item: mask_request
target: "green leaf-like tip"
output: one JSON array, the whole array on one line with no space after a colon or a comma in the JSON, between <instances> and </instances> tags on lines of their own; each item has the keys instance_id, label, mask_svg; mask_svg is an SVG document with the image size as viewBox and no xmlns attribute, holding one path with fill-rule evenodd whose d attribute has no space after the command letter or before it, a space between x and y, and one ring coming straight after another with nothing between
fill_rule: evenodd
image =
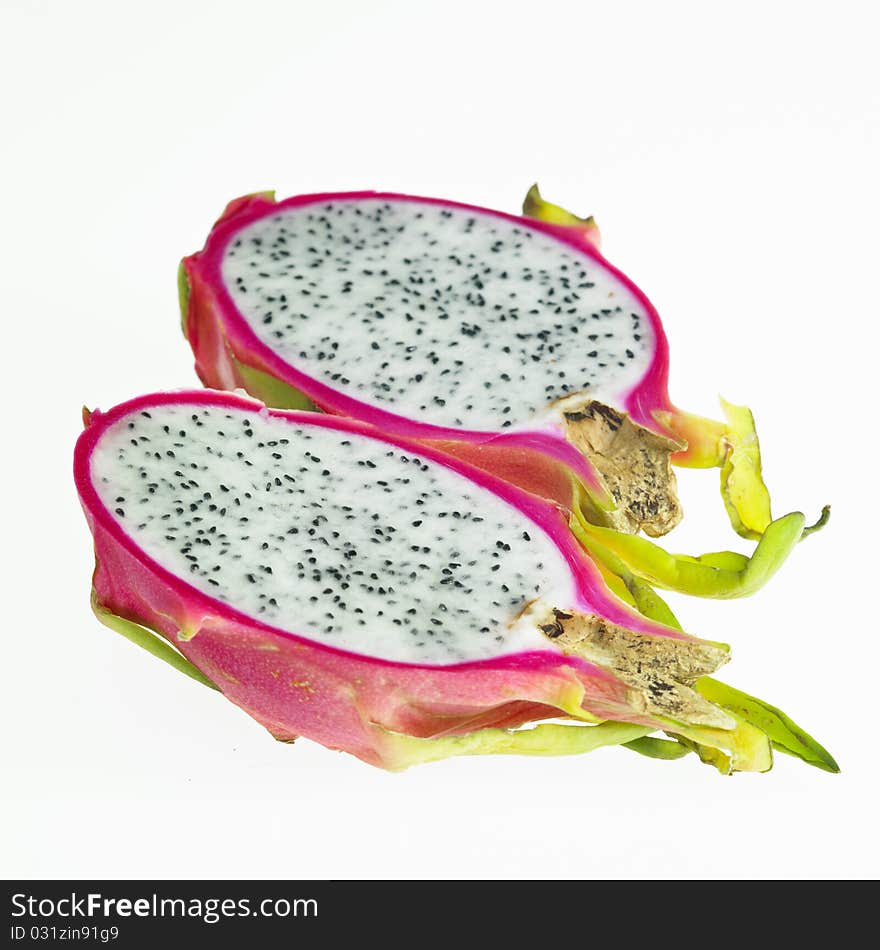
<instances>
[{"instance_id":1,"label":"green leaf-like tip","mask_svg":"<svg viewBox=\"0 0 880 950\"><path fill-rule=\"evenodd\" d=\"M593 217L582 218L557 205L545 201L541 195L537 184L533 184L529 189L523 203L522 209L525 216L551 224L586 229L598 229Z\"/></svg>"},{"instance_id":2,"label":"green leaf-like tip","mask_svg":"<svg viewBox=\"0 0 880 950\"><path fill-rule=\"evenodd\" d=\"M177 279L178 295L181 318L181 326L184 337L188 337L188 315L190 294L191 290L184 262L182 259L178 267Z\"/></svg>"},{"instance_id":3,"label":"green leaf-like tip","mask_svg":"<svg viewBox=\"0 0 880 950\"><path fill-rule=\"evenodd\" d=\"M278 409L308 411L319 411L317 407L305 394L274 376L241 362L230 351L229 356L246 391L269 407Z\"/></svg>"},{"instance_id":4,"label":"green leaf-like tip","mask_svg":"<svg viewBox=\"0 0 880 950\"><path fill-rule=\"evenodd\" d=\"M91 602L93 611L100 622L171 666L175 669L202 684L215 690L219 688L195 666L174 648L163 638L139 624L116 615L98 602L96 594L93 589Z\"/></svg>"},{"instance_id":5,"label":"green leaf-like tip","mask_svg":"<svg viewBox=\"0 0 880 950\"><path fill-rule=\"evenodd\" d=\"M586 551L620 576L621 568L649 584L694 596L725 599L746 596L756 591L776 573L802 536L804 520L801 513L795 512L778 519L768 526L750 557L734 552L714 552L698 556L672 554L647 539L591 524L576 510L571 529Z\"/></svg>"},{"instance_id":6,"label":"green leaf-like tip","mask_svg":"<svg viewBox=\"0 0 880 950\"><path fill-rule=\"evenodd\" d=\"M622 744L623 747L642 755L652 758L666 760L673 760L682 758L693 750L680 741L663 739L651 736L645 736Z\"/></svg>"},{"instance_id":7,"label":"green leaf-like tip","mask_svg":"<svg viewBox=\"0 0 880 950\"><path fill-rule=\"evenodd\" d=\"M825 505L822 509L819 519L813 524L804 528L801 536L801 540L813 533L822 529L828 522L830 518L831 509L831 505Z\"/></svg>"},{"instance_id":8,"label":"green leaf-like tip","mask_svg":"<svg viewBox=\"0 0 880 950\"><path fill-rule=\"evenodd\" d=\"M758 540L772 520L770 494L763 480L760 446L752 413L747 407L734 405L721 398L720 402L727 421L724 439L727 449L721 468L721 492L732 526L744 538Z\"/></svg>"},{"instance_id":9,"label":"green leaf-like tip","mask_svg":"<svg viewBox=\"0 0 880 950\"><path fill-rule=\"evenodd\" d=\"M697 681L695 689L706 699L730 711L758 728L767 735L775 749L794 756L811 765L828 772L838 773L840 768L830 753L781 710L766 702L709 677L702 677Z\"/></svg>"},{"instance_id":10,"label":"green leaf-like tip","mask_svg":"<svg viewBox=\"0 0 880 950\"><path fill-rule=\"evenodd\" d=\"M495 754L547 756L578 755L603 747L627 743L646 735L652 728L630 723L606 721L596 725L569 725L549 723L513 730L486 728L462 735L427 738L414 737L382 729L384 746L393 770L456 756Z\"/></svg>"},{"instance_id":11,"label":"green leaf-like tip","mask_svg":"<svg viewBox=\"0 0 880 950\"><path fill-rule=\"evenodd\" d=\"M770 495L763 478L760 445L752 412L746 407L728 403L722 397L720 401L726 419L724 423L677 410L672 411L658 410L653 413L654 418L668 434L686 444L686 448L672 456L673 465L694 468L720 467L720 486L722 498L732 527L742 537L749 540L760 541L764 533L773 522ZM826 505L816 523L803 529L801 539L819 530L827 523L830 510Z\"/></svg>"}]
</instances>

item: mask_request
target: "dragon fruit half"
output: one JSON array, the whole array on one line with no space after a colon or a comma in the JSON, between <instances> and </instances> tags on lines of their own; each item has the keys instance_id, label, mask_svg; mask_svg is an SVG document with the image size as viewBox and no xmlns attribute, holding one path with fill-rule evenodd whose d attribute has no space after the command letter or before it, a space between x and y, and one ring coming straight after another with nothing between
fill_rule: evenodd
<instances>
[{"instance_id":1,"label":"dragon fruit half","mask_svg":"<svg viewBox=\"0 0 880 950\"><path fill-rule=\"evenodd\" d=\"M233 200L213 229L203 250L183 260L180 275L183 322L202 382L217 389L241 388L279 408L316 408L368 422L388 433L423 440L525 488L579 512L583 538L593 556L608 563L620 559L650 584L700 595L728 597L751 592L770 576L809 529L797 511L773 522L751 412L725 403L726 425L675 409L667 394L668 346L658 315L644 294L599 254L596 224L543 201L534 187L526 198L524 218L448 201L374 192L304 195L276 203L271 192ZM671 465L720 466L723 498L735 530L760 544L752 559L726 552L700 558L672 557L636 532L660 537L682 518Z\"/></svg>"},{"instance_id":2,"label":"dragon fruit half","mask_svg":"<svg viewBox=\"0 0 880 950\"><path fill-rule=\"evenodd\" d=\"M569 530L565 510L433 448L343 417L272 409L242 395L205 390L138 397L105 413L89 412L75 452L75 480L95 544L93 604L100 619L224 694L283 741L302 735L388 769L453 755L491 752L565 754L623 742L652 756L671 757L692 748L724 771L769 769L772 743L825 768L835 767L829 756L777 711L705 676L728 659L727 646L691 637L672 626L642 616L613 594ZM648 736L661 729L677 741Z\"/></svg>"}]
</instances>

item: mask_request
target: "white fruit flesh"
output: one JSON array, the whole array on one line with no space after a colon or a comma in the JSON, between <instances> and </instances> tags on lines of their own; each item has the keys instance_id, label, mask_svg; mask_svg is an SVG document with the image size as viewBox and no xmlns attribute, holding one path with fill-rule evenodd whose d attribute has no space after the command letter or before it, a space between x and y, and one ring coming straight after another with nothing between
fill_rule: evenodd
<instances>
[{"instance_id":1,"label":"white fruit flesh","mask_svg":"<svg viewBox=\"0 0 880 950\"><path fill-rule=\"evenodd\" d=\"M172 403L133 413L114 423L98 442L91 461L91 477L102 501L135 543L151 558L198 589L253 618L341 649L398 662L446 664L489 658L549 644L534 626L515 622L526 603L538 597L557 607L571 607L576 600L572 570L552 539L513 505L445 466L368 437L315 425L292 423L264 412Z\"/></svg>"},{"instance_id":2,"label":"white fruit flesh","mask_svg":"<svg viewBox=\"0 0 880 950\"><path fill-rule=\"evenodd\" d=\"M434 425L492 431L514 429L539 418L551 401L580 392L617 407L649 366L656 342L643 306L625 285L601 263L552 236L505 218L449 206L405 200L336 200L284 209L238 230L227 246L222 261L222 279L240 313L260 340L291 365L335 389L374 406Z\"/></svg>"}]
</instances>

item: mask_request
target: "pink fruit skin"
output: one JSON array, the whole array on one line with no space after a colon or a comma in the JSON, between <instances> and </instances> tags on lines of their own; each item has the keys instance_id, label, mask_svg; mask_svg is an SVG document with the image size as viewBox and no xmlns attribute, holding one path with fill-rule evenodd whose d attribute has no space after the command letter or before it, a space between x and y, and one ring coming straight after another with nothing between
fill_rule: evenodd
<instances>
[{"instance_id":1,"label":"pink fruit skin","mask_svg":"<svg viewBox=\"0 0 880 950\"><path fill-rule=\"evenodd\" d=\"M90 479L91 455L100 437L116 419L163 404L211 405L267 412L259 402L234 394L202 390L140 397L105 412L85 413L86 426L75 449L74 475L84 512L94 538L96 565L93 581L97 602L111 612L160 632L232 700L282 741L303 735L333 749L345 750L374 765L391 768L400 766L385 739L385 730L421 737L460 734L485 726L510 727L560 714L559 709L582 708L597 717L663 728L651 718L635 713L627 701L627 688L610 673L576 657L565 656L551 648L449 666L422 666L375 659L335 649L257 621L206 595L159 565L137 546L101 501ZM529 517L560 546L578 583L579 609L652 635L689 640L693 639L634 613L607 590L592 564L573 540L560 509L455 459L403 438L383 436L381 440L446 465L499 495ZM269 410L269 414L296 423L377 437L373 429L357 421L313 413Z\"/></svg>"},{"instance_id":2,"label":"pink fruit skin","mask_svg":"<svg viewBox=\"0 0 880 950\"><path fill-rule=\"evenodd\" d=\"M669 349L659 316L643 292L599 253L593 234L581 228L555 225L456 202L381 192L353 192L303 195L276 202L264 192L232 200L212 230L203 250L187 257L182 262L190 287L185 329L195 356L197 373L206 386L222 389L246 388L235 364L236 360L277 378L305 394L323 411L366 421L389 433L424 440L443 440L445 450L475 464L485 464L485 453L479 449L492 446L492 472L562 504L571 505L571 481L568 472L573 472L601 498L607 496L591 464L566 440L561 426L548 423L531 430L505 433L453 429L420 422L378 408L337 391L288 364L259 339L239 313L221 279L221 264L227 244L242 227L282 210L333 200L389 199L452 207L498 217L549 235L591 258L623 284L645 309L657 343L651 363L639 383L630 391L623 407L637 423L663 435L670 435L653 416L657 410L675 412L667 391Z\"/></svg>"}]
</instances>

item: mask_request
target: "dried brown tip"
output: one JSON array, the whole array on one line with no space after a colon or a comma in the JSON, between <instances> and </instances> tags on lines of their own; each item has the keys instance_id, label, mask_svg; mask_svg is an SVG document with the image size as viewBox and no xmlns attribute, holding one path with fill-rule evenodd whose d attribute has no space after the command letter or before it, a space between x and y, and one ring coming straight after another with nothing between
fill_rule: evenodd
<instances>
[{"instance_id":1,"label":"dried brown tip","mask_svg":"<svg viewBox=\"0 0 880 950\"><path fill-rule=\"evenodd\" d=\"M704 698L692 688L698 678L713 672L729 659L725 646L709 642L648 634L631 630L600 617L552 609L539 619L538 626L565 654L577 656L610 672L629 687L628 702L636 712L694 725L732 729L736 722L720 708Z\"/></svg>"},{"instance_id":2,"label":"dried brown tip","mask_svg":"<svg viewBox=\"0 0 880 950\"><path fill-rule=\"evenodd\" d=\"M653 538L667 533L678 524L682 517L682 510L676 492L676 479L671 462L671 454L683 448L680 444L634 423L628 415L594 400L588 398L580 400L566 399L562 407L567 438L594 466L614 500L617 509L602 513L607 526L632 534L642 531Z\"/></svg>"}]
</instances>

